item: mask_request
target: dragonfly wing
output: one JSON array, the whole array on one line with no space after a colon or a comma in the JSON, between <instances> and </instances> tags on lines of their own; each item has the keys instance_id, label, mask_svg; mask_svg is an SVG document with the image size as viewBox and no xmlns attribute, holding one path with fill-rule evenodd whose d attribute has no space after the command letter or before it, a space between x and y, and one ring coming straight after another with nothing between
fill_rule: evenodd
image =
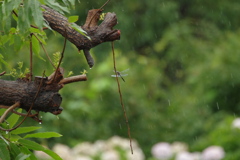
<instances>
[{"instance_id":1,"label":"dragonfly wing","mask_svg":"<svg viewBox=\"0 0 240 160\"><path fill-rule=\"evenodd\" d=\"M127 76L129 74L121 74L121 76Z\"/></svg>"},{"instance_id":2,"label":"dragonfly wing","mask_svg":"<svg viewBox=\"0 0 240 160\"><path fill-rule=\"evenodd\" d=\"M128 69L121 71L121 73L124 73L129 71L129 67Z\"/></svg>"},{"instance_id":3,"label":"dragonfly wing","mask_svg":"<svg viewBox=\"0 0 240 160\"><path fill-rule=\"evenodd\" d=\"M116 77L116 75L111 75L111 77ZM118 74L117 77L120 77Z\"/></svg>"}]
</instances>

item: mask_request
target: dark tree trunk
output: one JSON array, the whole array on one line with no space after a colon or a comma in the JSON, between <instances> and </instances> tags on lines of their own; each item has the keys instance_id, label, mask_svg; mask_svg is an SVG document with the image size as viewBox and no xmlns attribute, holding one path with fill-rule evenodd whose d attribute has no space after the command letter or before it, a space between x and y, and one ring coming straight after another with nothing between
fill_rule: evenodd
<instances>
[{"instance_id":1,"label":"dark tree trunk","mask_svg":"<svg viewBox=\"0 0 240 160\"><path fill-rule=\"evenodd\" d=\"M33 103L33 110L47 112L56 113L57 111L61 111L60 105L62 100L60 94L56 91L47 90L46 88L46 84L47 78L43 78L43 84L41 88L39 83L38 85L38 80L36 80L32 82L25 81L20 79L16 81L5 81L0 79L0 86L1 84L0 91L0 101L2 105L10 106L17 102L20 102L21 108L28 110L32 105ZM39 94L38 92L38 88L40 87ZM37 97L35 101L34 102L35 96Z\"/></svg>"}]
</instances>

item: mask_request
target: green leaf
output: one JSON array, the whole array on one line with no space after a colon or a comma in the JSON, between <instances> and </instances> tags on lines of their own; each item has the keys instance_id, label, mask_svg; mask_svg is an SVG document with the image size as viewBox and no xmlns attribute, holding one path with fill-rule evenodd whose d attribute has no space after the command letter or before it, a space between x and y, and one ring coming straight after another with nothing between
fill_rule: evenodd
<instances>
[{"instance_id":1,"label":"green leaf","mask_svg":"<svg viewBox=\"0 0 240 160\"><path fill-rule=\"evenodd\" d=\"M76 6L75 5L75 0L68 0L71 4L72 7Z\"/></svg>"},{"instance_id":2,"label":"green leaf","mask_svg":"<svg viewBox=\"0 0 240 160\"><path fill-rule=\"evenodd\" d=\"M19 139L18 142L29 149L34 150L42 151L46 153L50 156L56 160L62 160L62 158L58 155L52 151L48 149L45 148L39 144L35 142L29 140L23 139Z\"/></svg>"},{"instance_id":3,"label":"green leaf","mask_svg":"<svg viewBox=\"0 0 240 160\"><path fill-rule=\"evenodd\" d=\"M0 54L0 70L2 68L1 64L5 64L3 65L8 66L8 63L2 59L4 58L2 54Z\"/></svg>"},{"instance_id":4,"label":"green leaf","mask_svg":"<svg viewBox=\"0 0 240 160\"><path fill-rule=\"evenodd\" d=\"M22 145L28 148L29 149L41 151L45 150L45 148L39 144L33 141L32 141L25 139L19 139L18 142Z\"/></svg>"},{"instance_id":5,"label":"green leaf","mask_svg":"<svg viewBox=\"0 0 240 160\"><path fill-rule=\"evenodd\" d=\"M25 154L21 153L17 156L16 156L15 160L25 160L31 156L31 154Z\"/></svg>"},{"instance_id":6,"label":"green leaf","mask_svg":"<svg viewBox=\"0 0 240 160\"><path fill-rule=\"evenodd\" d=\"M46 149L42 152L44 152L50 156L55 160L62 160L62 158L54 152L48 149Z\"/></svg>"},{"instance_id":7,"label":"green leaf","mask_svg":"<svg viewBox=\"0 0 240 160\"><path fill-rule=\"evenodd\" d=\"M40 50L40 46L37 38L33 35L32 38L32 45L33 51L39 58L40 54L39 56Z\"/></svg>"},{"instance_id":8,"label":"green leaf","mask_svg":"<svg viewBox=\"0 0 240 160\"><path fill-rule=\"evenodd\" d=\"M88 36L87 37L87 32L82 29L81 27L74 23L71 23L71 27L81 34L86 37L90 40L92 39Z\"/></svg>"},{"instance_id":9,"label":"green leaf","mask_svg":"<svg viewBox=\"0 0 240 160\"><path fill-rule=\"evenodd\" d=\"M14 49L15 51L19 51L21 49L23 42L22 44L22 40L20 36L16 35L14 37Z\"/></svg>"},{"instance_id":10,"label":"green leaf","mask_svg":"<svg viewBox=\"0 0 240 160\"><path fill-rule=\"evenodd\" d=\"M34 28L30 28L30 32L33 33L34 33L35 38L38 40L39 44L43 43L41 44L46 44L45 40L46 38L46 33L42 30Z\"/></svg>"},{"instance_id":11,"label":"green leaf","mask_svg":"<svg viewBox=\"0 0 240 160\"><path fill-rule=\"evenodd\" d=\"M21 136L15 134L11 134L10 139L8 139L12 142L15 142L22 138L23 137L19 137ZM10 133L11 133L11 132L10 131Z\"/></svg>"},{"instance_id":12,"label":"green leaf","mask_svg":"<svg viewBox=\"0 0 240 160\"><path fill-rule=\"evenodd\" d=\"M7 144L2 140L0 140L0 159L3 160L10 160L10 155L9 151L7 147Z\"/></svg>"},{"instance_id":13,"label":"green leaf","mask_svg":"<svg viewBox=\"0 0 240 160\"><path fill-rule=\"evenodd\" d=\"M34 36L32 36L32 46L33 52L36 56L44 61L46 60L42 57L41 58L40 51L40 45L38 39Z\"/></svg>"},{"instance_id":14,"label":"green leaf","mask_svg":"<svg viewBox=\"0 0 240 160\"><path fill-rule=\"evenodd\" d=\"M17 156L21 153L21 149L20 151L19 146L16 146L18 145L14 143L10 143L9 146L10 151L11 155L12 156L16 157Z\"/></svg>"},{"instance_id":15,"label":"green leaf","mask_svg":"<svg viewBox=\"0 0 240 160\"><path fill-rule=\"evenodd\" d=\"M69 9L68 11L67 7L64 7L59 4L60 3L55 2L55 0L47 0L49 1L45 1L48 6L53 9L61 13L61 14L65 14L62 12L66 12L69 13Z\"/></svg>"},{"instance_id":16,"label":"green leaf","mask_svg":"<svg viewBox=\"0 0 240 160\"><path fill-rule=\"evenodd\" d=\"M30 22L28 16L26 12L27 12L27 10L26 6L24 6L22 7L19 8L18 16L19 14L18 19L18 23L17 21L20 33L25 33L26 31L30 26ZM23 3L26 4L28 3Z\"/></svg>"},{"instance_id":17,"label":"green leaf","mask_svg":"<svg viewBox=\"0 0 240 160\"><path fill-rule=\"evenodd\" d=\"M11 134L21 134L31 132L39 129L42 127L20 127L15 130L11 131Z\"/></svg>"},{"instance_id":18,"label":"green leaf","mask_svg":"<svg viewBox=\"0 0 240 160\"><path fill-rule=\"evenodd\" d=\"M11 19L9 19L10 15L14 9L16 9L20 4L21 2L22 4L22 0L13 0L11 1L7 1L1 2L2 6L0 8L0 14L1 12L0 20L1 22L0 27L1 25L0 30L4 30L5 33L7 33L11 26Z\"/></svg>"},{"instance_id":19,"label":"green leaf","mask_svg":"<svg viewBox=\"0 0 240 160\"><path fill-rule=\"evenodd\" d=\"M25 154L25 155L29 155L31 156L27 159L34 160L38 160L34 154L26 147L24 146L20 146L20 148L21 152Z\"/></svg>"},{"instance_id":20,"label":"green leaf","mask_svg":"<svg viewBox=\"0 0 240 160\"><path fill-rule=\"evenodd\" d=\"M20 117L20 115L14 114L10 114L12 115L8 117L10 118L7 119L8 124L9 122L9 127L12 128L18 121ZM16 111L20 113L22 112L22 109L20 108Z\"/></svg>"},{"instance_id":21,"label":"green leaf","mask_svg":"<svg viewBox=\"0 0 240 160\"><path fill-rule=\"evenodd\" d=\"M0 109L0 115L1 115L8 109ZM1 53L0 55L0 60L1 60ZM0 62L1 62L1 61L0 61Z\"/></svg>"},{"instance_id":22,"label":"green leaf","mask_svg":"<svg viewBox=\"0 0 240 160\"><path fill-rule=\"evenodd\" d=\"M77 21L78 21L79 17L80 16L70 16L69 18L68 16L68 21L69 23L73 23Z\"/></svg>"},{"instance_id":23,"label":"green leaf","mask_svg":"<svg viewBox=\"0 0 240 160\"><path fill-rule=\"evenodd\" d=\"M30 3L31 1L31 7L30 7L32 14L33 18L34 16L34 21L37 26L37 27L41 29L43 25L44 20L40 5L39 1L35 0L31 0Z\"/></svg>"},{"instance_id":24,"label":"green leaf","mask_svg":"<svg viewBox=\"0 0 240 160\"><path fill-rule=\"evenodd\" d=\"M28 134L23 138L48 138L57 137L61 137L62 135L58 133L54 132L41 132L39 133Z\"/></svg>"}]
</instances>

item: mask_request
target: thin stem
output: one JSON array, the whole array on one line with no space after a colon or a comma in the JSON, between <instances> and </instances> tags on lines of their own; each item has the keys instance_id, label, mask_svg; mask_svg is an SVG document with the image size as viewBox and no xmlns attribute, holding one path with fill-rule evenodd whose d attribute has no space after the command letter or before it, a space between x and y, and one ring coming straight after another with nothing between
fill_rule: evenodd
<instances>
[{"instance_id":1,"label":"thin stem","mask_svg":"<svg viewBox=\"0 0 240 160\"><path fill-rule=\"evenodd\" d=\"M21 103L17 102L16 103L7 109L3 114L0 119L0 123L2 123L8 114L10 112L14 109L20 106L20 104Z\"/></svg>"},{"instance_id":2,"label":"thin stem","mask_svg":"<svg viewBox=\"0 0 240 160\"><path fill-rule=\"evenodd\" d=\"M107 4L110 0L107 1L97 10L101 10L104 6L108 5ZM96 15L98 12L96 12L91 19L88 25L88 29L93 19Z\"/></svg>"},{"instance_id":3,"label":"thin stem","mask_svg":"<svg viewBox=\"0 0 240 160\"><path fill-rule=\"evenodd\" d=\"M33 57L32 59L33 54L32 45L32 35L33 35L31 32L30 37L30 79L28 80L32 81L33 71L33 67L32 63Z\"/></svg>"},{"instance_id":4,"label":"thin stem","mask_svg":"<svg viewBox=\"0 0 240 160\"><path fill-rule=\"evenodd\" d=\"M108 5L107 4L110 0L107 1L98 9L102 9L104 6Z\"/></svg>"},{"instance_id":5,"label":"thin stem","mask_svg":"<svg viewBox=\"0 0 240 160\"><path fill-rule=\"evenodd\" d=\"M116 75L116 79L118 86L118 90L120 98L120 100L123 112L124 112L124 115L126 122L128 130L128 135L130 140L130 144L131 152L133 155L132 141L130 128L129 124L128 119L124 105L122 95L119 81L117 72L116 67L115 55L114 48L114 42L112 42L112 49L113 57L114 71Z\"/></svg>"},{"instance_id":6,"label":"thin stem","mask_svg":"<svg viewBox=\"0 0 240 160\"><path fill-rule=\"evenodd\" d=\"M3 76L6 72L7 71L2 71L4 72L0 73L0 76Z\"/></svg>"},{"instance_id":7,"label":"thin stem","mask_svg":"<svg viewBox=\"0 0 240 160\"><path fill-rule=\"evenodd\" d=\"M56 68L53 63L51 59L44 46L43 45L43 44L35 34L33 32L33 34L36 38L40 44L48 59L53 67L56 69Z\"/></svg>"},{"instance_id":8,"label":"thin stem","mask_svg":"<svg viewBox=\"0 0 240 160\"><path fill-rule=\"evenodd\" d=\"M65 36L65 37L63 49L61 55L57 68L56 68L54 76L51 82L49 83L54 82L55 78L56 78L57 72L58 71L61 64L62 60L63 59L66 46L67 37L67 33ZM66 32L65 31L65 33L66 33Z\"/></svg>"}]
</instances>

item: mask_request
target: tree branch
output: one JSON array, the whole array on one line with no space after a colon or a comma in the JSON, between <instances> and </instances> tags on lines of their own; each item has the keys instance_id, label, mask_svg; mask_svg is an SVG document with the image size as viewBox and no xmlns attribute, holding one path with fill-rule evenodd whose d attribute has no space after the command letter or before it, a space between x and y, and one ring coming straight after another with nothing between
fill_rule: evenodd
<instances>
[{"instance_id":1,"label":"tree branch","mask_svg":"<svg viewBox=\"0 0 240 160\"><path fill-rule=\"evenodd\" d=\"M120 38L120 31L118 30L113 30L113 27L117 24L117 20L116 15L117 14L108 12L105 17L104 21L98 26L97 24L101 14L102 10L96 9L90 10L86 19L86 21L82 28L87 32L87 34L91 39L91 40L79 33L71 27L71 25L68 21L68 19L56 11L46 6L42 5L41 7L46 10L44 11L43 12L43 16L48 23L51 28L59 33L66 38L71 42L80 50L86 49L90 49L101 43L109 41L119 40ZM94 14L97 12L99 14Z\"/></svg>"},{"instance_id":2,"label":"tree branch","mask_svg":"<svg viewBox=\"0 0 240 160\"><path fill-rule=\"evenodd\" d=\"M90 54L90 49L104 42L112 41L121 39L120 38L120 30L113 30L113 27L117 24L117 20L116 15L117 14L108 12L105 16L104 20L98 27L98 22L100 18L101 12L102 14L102 9L93 9L89 11L86 20L85 24L81 28L86 31L88 35L87 36L91 38L89 39L85 36L84 36L71 27L71 23L68 22L68 19L56 11L46 6L42 5L41 7L45 9L45 11L43 11L43 16L48 23L51 28L59 33L64 37L70 41L72 43L79 49L77 50L84 50L84 54L91 69L94 64L94 61Z\"/></svg>"}]
</instances>

